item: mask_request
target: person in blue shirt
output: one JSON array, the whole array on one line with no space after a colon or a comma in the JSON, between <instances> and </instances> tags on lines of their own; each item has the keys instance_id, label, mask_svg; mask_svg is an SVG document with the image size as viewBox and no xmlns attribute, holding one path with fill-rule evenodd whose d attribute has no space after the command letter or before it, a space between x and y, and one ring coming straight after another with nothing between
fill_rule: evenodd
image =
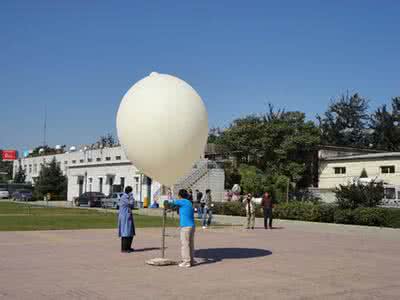
<instances>
[{"instance_id":1,"label":"person in blue shirt","mask_svg":"<svg viewBox=\"0 0 400 300\"><path fill-rule=\"evenodd\" d=\"M186 190L182 189L178 192L178 199L174 200L166 201L164 205L165 209L172 208L179 208L180 224L181 251L182 261L179 265L179 267L191 267L194 263L194 235L195 231L194 212L192 202L188 200L188 194Z\"/></svg>"},{"instance_id":2,"label":"person in blue shirt","mask_svg":"<svg viewBox=\"0 0 400 300\"><path fill-rule=\"evenodd\" d=\"M118 227L118 233L121 240L121 252L125 253L129 253L133 251L132 247L132 243L135 233L135 229L132 211L134 207L134 198L132 192L132 187L128 186L125 189L125 193L121 197L119 201Z\"/></svg>"}]
</instances>

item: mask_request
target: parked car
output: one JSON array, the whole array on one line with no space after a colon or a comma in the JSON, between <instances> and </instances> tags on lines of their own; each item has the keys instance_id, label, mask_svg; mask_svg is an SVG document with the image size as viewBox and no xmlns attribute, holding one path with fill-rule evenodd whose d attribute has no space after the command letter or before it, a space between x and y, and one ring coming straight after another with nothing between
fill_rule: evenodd
<instances>
[{"instance_id":1,"label":"parked car","mask_svg":"<svg viewBox=\"0 0 400 300\"><path fill-rule=\"evenodd\" d=\"M0 189L0 199L5 199L9 198L9 193L7 189L1 188Z\"/></svg>"},{"instance_id":2,"label":"parked car","mask_svg":"<svg viewBox=\"0 0 400 300\"><path fill-rule=\"evenodd\" d=\"M99 192L86 192L74 199L75 205L75 206L86 205L87 205L90 207L101 207L102 203L102 198L103 200L106 196L103 193Z\"/></svg>"},{"instance_id":3,"label":"parked car","mask_svg":"<svg viewBox=\"0 0 400 300\"><path fill-rule=\"evenodd\" d=\"M18 190L12 194L11 198L15 201L28 201L32 200L32 192L28 190Z\"/></svg>"},{"instance_id":4,"label":"parked car","mask_svg":"<svg viewBox=\"0 0 400 300\"><path fill-rule=\"evenodd\" d=\"M102 205L100 205L104 208L112 208L119 209L119 203L120 197L124 194L121 192L119 193L111 193L113 194L109 197L102 199Z\"/></svg>"}]
</instances>

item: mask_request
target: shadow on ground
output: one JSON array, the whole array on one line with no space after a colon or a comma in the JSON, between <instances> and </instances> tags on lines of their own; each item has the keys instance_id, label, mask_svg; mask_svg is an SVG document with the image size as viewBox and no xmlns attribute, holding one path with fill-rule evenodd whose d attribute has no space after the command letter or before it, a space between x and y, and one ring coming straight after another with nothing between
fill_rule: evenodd
<instances>
[{"instance_id":1,"label":"shadow on ground","mask_svg":"<svg viewBox=\"0 0 400 300\"><path fill-rule=\"evenodd\" d=\"M227 259L242 259L260 257L271 255L272 253L271 251L263 249L249 248L211 248L207 249L200 249L195 251L195 258L203 259L197 265L213 263Z\"/></svg>"},{"instance_id":2,"label":"shadow on ground","mask_svg":"<svg viewBox=\"0 0 400 300\"><path fill-rule=\"evenodd\" d=\"M274 227L267 229L267 230L271 230L272 228L272 230L279 229L285 229L285 227L279 226L275 227L274 225ZM260 226L261 227L255 227L255 229L259 229L266 230L266 229L265 228Z\"/></svg>"},{"instance_id":3,"label":"shadow on ground","mask_svg":"<svg viewBox=\"0 0 400 300\"><path fill-rule=\"evenodd\" d=\"M135 248L134 251L135 252L143 252L148 251L161 250L161 248L157 247L152 247L150 248L138 248L140 249Z\"/></svg>"}]
</instances>

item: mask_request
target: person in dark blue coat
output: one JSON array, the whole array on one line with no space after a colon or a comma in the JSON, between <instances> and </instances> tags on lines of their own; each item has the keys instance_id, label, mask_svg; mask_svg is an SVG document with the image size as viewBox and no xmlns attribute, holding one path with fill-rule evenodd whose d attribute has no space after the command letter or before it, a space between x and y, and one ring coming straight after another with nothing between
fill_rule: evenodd
<instances>
[{"instance_id":1,"label":"person in dark blue coat","mask_svg":"<svg viewBox=\"0 0 400 300\"><path fill-rule=\"evenodd\" d=\"M125 189L125 193L120 197L119 204L118 227L119 236L121 239L121 252L125 253L129 253L133 251L132 244L133 238L135 235L135 229L132 211L134 207L134 198L132 192L132 187L128 185Z\"/></svg>"}]
</instances>

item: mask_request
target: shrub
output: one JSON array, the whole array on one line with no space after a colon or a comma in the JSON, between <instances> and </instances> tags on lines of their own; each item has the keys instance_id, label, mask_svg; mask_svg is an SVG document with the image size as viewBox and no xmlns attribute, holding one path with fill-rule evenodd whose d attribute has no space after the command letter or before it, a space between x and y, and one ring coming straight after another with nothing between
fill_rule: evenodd
<instances>
[{"instance_id":1,"label":"shrub","mask_svg":"<svg viewBox=\"0 0 400 300\"><path fill-rule=\"evenodd\" d=\"M384 196L384 189L382 181L377 183L373 181L371 183L365 184L358 182L346 185L341 185L337 188L335 192L337 200L337 203L341 209L354 209L358 207L375 207L380 204Z\"/></svg>"},{"instance_id":2,"label":"shrub","mask_svg":"<svg viewBox=\"0 0 400 300\"><path fill-rule=\"evenodd\" d=\"M240 202L235 202L226 202L214 203L213 212L213 213L218 214L226 215L239 216L244 216L247 214L246 213L244 205Z\"/></svg>"},{"instance_id":3,"label":"shrub","mask_svg":"<svg viewBox=\"0 0 400 300\"><path fill-rule=\"evenodd\" d=\"M383 208L358 208L353 211L354 217L354 224L362 225L375 226L385 226L386 222L385 217L385 209Z\"/></svg>"},{"instance_id":4,"label":"shrub","mask_svg":"<svg viewBox=\"0 0 400 300\"><path fill-rule=\"evenodd\" d=\"M281 219L297 220L319 222L362 225L375 226L380 226L400 228L400 209L390 208L382 208L378 207L374 208L364 207L360 207L356 209L342 209L335 204L325 204L327 203L314 204L310 202L291 202L275 205L273 212L274 218ZM240 202L224 202L215 204L213 212L216 214L239 216L245 216L245 206ZM256 216L261 218L263 214L260 206L257 205Z\"/></svg>"},{"instance_id":5,"label":"shrub","mask_svg":"<svg viewBox=\"0 0 400 300\"><path fill-rule=\"evenodd\" d=\"M335 223L346 224L354 224L354 217L353 210L351 209L339 209L341 208L334 210L334 221Z\"/></svg>"},{"instance_id":6,"label":"shrub","mask_svg":"<svg viewBox=\"0 0 400 300\"><path fill-rule=\"evenodd\" d=\"M390 227L396 228L400 228L400 209L390 208L382 208L382 209L385 213L384 212L385 218L385 226Z\"/></svg>"}]
</instances>

